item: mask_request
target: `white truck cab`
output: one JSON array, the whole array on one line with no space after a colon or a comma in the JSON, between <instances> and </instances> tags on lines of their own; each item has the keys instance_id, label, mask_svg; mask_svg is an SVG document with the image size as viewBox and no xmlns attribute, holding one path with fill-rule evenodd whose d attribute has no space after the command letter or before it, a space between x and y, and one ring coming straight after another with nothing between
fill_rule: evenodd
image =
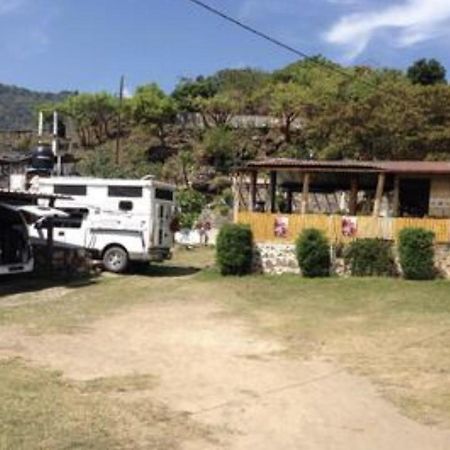
<instances>
[{"instance_id":1,"label":"white truck cab","mask_svg":"<svg viewBox=\"0 0 450 450\"><path fill-rule=\"evenodd\" d=\"M170 257L174 236L171 226L175 213L175 187L152 179L139 180L106 179L71 177L57 177L53 178L39 178L38 183L38 193L63 195L71 199L56 200L54 207L67 213L67 217L54 219L54 241L61 245L76 246L84 248L89 251L93 258L102 260L105 269L114 272L124 272L131 261L161 261ZM43 228L31 231L32 235L39 235L44 238L47 231Z\"/></svg>"}]
</instances>

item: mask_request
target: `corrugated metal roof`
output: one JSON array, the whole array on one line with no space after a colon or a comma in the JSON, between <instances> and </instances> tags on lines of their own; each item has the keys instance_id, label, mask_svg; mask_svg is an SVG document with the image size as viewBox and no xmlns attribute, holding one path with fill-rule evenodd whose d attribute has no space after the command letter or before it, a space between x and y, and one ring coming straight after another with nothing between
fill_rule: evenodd
<instances>
[{"instance_id":1,"label":"corrugated metal roof","mask_svg":"<svg viewBox=\"0 0 450 450\"><path fill-rule=\"evenodd\" d=\"M450 174L450 162L444 161L433 162L427 161L365 161L347 160L329 161L303 160L283 158L273 158L257 161L251 161L243 168L252 169L278 169L296 169L304 171L310 169L321 171L329 171L354 172L356 171L371 172L404 173L421 174Z\"/></svg>"}]
</instances>

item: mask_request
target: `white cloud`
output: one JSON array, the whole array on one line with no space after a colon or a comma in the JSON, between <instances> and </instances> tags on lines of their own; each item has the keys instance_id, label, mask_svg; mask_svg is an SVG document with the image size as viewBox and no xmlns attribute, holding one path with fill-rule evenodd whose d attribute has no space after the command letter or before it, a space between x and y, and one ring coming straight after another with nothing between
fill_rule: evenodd
<instances>
[{"instance_id":1,"label":"white cloud","mask_svg":"<svg viewBox=\"0 0 450 450\"><path fill-rule=\"evenodd\" d=\"M406 47L449 34L450 18L450 0L404 0L402 3L364 12L355 13L342 17L325 35L325 40L332 44L343 46L346 50L346 58L352 60L363 52L378 31L385 30L391 31L391 37L394 45Z\"/></svg>"},{"instance_id":2,"label":"white cloud","mask_svg":"<svg viewBox=\"0 0 450 450\"><path fill-rule=\"evenodd\" d=\"M18 10L24 4L25 0L0 0L0 15L4 15Z\"/></svg>"}]
</instances>

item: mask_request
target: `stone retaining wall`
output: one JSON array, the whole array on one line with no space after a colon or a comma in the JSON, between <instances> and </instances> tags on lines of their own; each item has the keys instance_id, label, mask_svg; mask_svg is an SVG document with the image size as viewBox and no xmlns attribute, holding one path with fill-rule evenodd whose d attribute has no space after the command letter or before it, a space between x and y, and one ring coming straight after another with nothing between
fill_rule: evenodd
<instances>
[{"instance_id":1,"label":"stone retaining wall","mask_svg":"<svg viewBox=\"0 0 450 450\"><path fill-rule=\"evenodd\" d=\"M298 265L295 253L295 245L289 244L256 244L254 252L253 267L254 272L274 275L278 275L286 273L297 274L302 274ZM436 245L435 249L436 261L436 267L441 275L445 278L450 279L450 244L444 244L442 245ZM333 258L333 273L338 276L349 276L350 274L345 265L343 258ZM399 271L400 274L400 267L398 267Z\"/></svg>"}]
</instances>

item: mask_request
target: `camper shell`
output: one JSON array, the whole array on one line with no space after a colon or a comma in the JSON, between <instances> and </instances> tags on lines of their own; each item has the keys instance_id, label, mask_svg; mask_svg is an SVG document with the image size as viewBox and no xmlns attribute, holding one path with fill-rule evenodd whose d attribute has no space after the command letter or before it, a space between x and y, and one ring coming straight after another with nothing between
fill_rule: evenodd
<instances>
[{"instance_id":1,"label":"camper shell","mask_svg":"<svg viewBox=\"0 0 450 450\"><path fill-rule=\"evenodd\" d=\"M93 258L101 260L106 269L115 272L123 272L130 262L137 261L143 262L154 261L161 261L170 257L174 240L172 224L176 211L175 206L175 186L151 179L138 180L87 178L77 177L53 177L39 179L33 188L38 190L40 194L63 195L71 199L56 200L54 207L67 213L69 217L56 220L54 224L54 240L60 244L83 247L88 250ZM44 238L45 229L37 230Z\"/></svg>"}]
</instances>

